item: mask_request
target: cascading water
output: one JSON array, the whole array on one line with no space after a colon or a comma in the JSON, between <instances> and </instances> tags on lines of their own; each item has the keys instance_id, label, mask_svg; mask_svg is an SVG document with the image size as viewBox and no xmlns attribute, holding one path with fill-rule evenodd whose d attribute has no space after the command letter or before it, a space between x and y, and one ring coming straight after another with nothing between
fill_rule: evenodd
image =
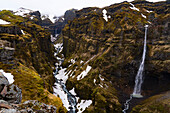
<instances>
[{"instance_id":1,"label":"cascading water","mask_svg":"<svg viewBox=\"0 0 170 113\"><path fill-rule=\"evenodd\" d=\"M145 33L144 46L143 50L142 61L139 68L138 72L135 79L135 85L134 90L132 96L135 97L142 97L141 92L141 86L143 82L143 76L144 64L146 53L146 45L147 31L148 25L145 25Z\"/></svg>"},{"instance_id":2,"label":"cascading water","mask_svg":"<svg viewBox=\"0 0 170 113\"><path fill-rule=\"evenodd\" d=\"M67 89L65 85L65 84L62 79L55 78L56 84L58 84L62 89L65 93L66 93L69 104L69 109L68 113L76 113L76 108L77 102L75 96L70 93ZM64 59L57 57L59 58L57 58L59 63L56 64L56 70L54 74L55 77L58 73L60 67L61 70L62 68L62 66L61 65L64 60ZM55 55L56 55L61 52L63 47L61 46L63 45L58 44L57 43L55 47L56 51ZM63 94L62 96L64 96Z\"/></svg>"},{"instance_id":3,"label":"cascading water","mask_svg":"<svg viewBox=\"0 0 170 113\"><path fill-rule=\"evenodd\" d=\"M142 98L143 96L141 94L141 86L143 82L143 76L144 64L146 53L146 46L147 32L148 25L145 25L145 30L144 45L142 59L142 61L139 68L138 72L135 79L135 85L133 93L131 94L129 99L125 101L127 102L124 103L124 107L125 107L122 111L123 113L127 113L126 112L129 108L129 103L132 99L133 97L136 98Z\"/></svg>"}]
</instances>

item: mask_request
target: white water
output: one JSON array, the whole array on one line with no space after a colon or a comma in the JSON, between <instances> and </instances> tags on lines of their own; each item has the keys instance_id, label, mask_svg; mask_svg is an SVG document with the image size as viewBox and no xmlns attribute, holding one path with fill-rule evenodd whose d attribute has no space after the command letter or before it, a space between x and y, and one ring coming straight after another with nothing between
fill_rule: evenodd
<instances>
[{"instance_id":1,"label":"white water","mask_svg":"<svg viewBox=\"0 0 170 113\"><path fill-rule=\"evenodd\" d=\"M127 113L126 112L129 108L129 103L132 99L133 97L136 98L142 98L143 96L141 94L141 86L143 82L143 76L144 64L146 53L146 46L147 32L148 25L145 25L145 30L144 45L142 59L142 61L139 68L138 72L135 79L135 85L134 89L133 94L131 94L129 99L125 101L127 102L124 103L124 107L125 107L122 111L123 113Z\"/></svg>"},{"instance_id":2,"label":"white water","mask_svg":"<svg viewBox=\"0 0 170 113\"><path fill-rule=\"evenodd\" d=\"M144 45L142 58L142 62L141 63L137 74L135 80L135 85L133 93L133 96L141 97L143 97L139 95L141 95L141 86L143 82L143 76L144 64L146 53L146 46L147 32L148 25L145 25L145 32Z\"/></svg>"},{"instance_id":3,"label":"white water","mask_svg":"<svg viewBox=\"0 0 170 113\"><path fill-rule=\"evenodd\" d=\"M65 72L66 68L62 68L62 66L61 65L64 60L65 59L61 58L57 57L57 59L59 62L60 63L56 63L56 72L54 72L55 79L56 83L54 84L57 86L53 87L54 91L54 92L57 97L58 94L61 99L63 103L64 107L66 107L66 108L68 111L68 113L76 113L76 108L77 102L75 96L68 91L65 85L66 81L67 81L68 77ZM54 56L55 56L62 51L63 47L63 44L58 44L54 45L54 46L57 51ZM60 70L58 69L59 67L60 69Z\"/></svg>"}]
</instances>

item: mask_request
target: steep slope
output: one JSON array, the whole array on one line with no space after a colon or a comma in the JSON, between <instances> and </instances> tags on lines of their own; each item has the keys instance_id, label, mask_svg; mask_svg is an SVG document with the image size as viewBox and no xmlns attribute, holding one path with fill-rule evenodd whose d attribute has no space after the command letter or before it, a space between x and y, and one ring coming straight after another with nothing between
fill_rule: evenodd
<instances>
[{"instance_id":1,"label":"steep slope","mask_svg":"<svg viewBox=\"0 0 170 113\"><path fill-rule=\"evenodd\" d=\"M140 103L140 104L133 108L132 113L144 113L142 112L150 113L154 113L152 112L157 113L168 113L170 110L170 93L169 91L158 95L153 96Z\"/></svg>"},{"instance_id":2,"label":"steep slope","mask_svg":"<svg viewBox=\"0 0 170 113\"><path fill-rule=\"evenodd\" d=\"M47 104L51 104L56 106L57 108L57 112L64 112L65 110L60 99L52 94L50 94L54 92L52 87L55 81L53 75L54 63L56 60L54 57L54 48L50 40L50 33L40 26L36 24L28 18L16 15L15 15L10 11L4 10L0 12L0 19L4 21L8 22L8 24L4 24L0 23L0 55L1 53L0 60L0 68L4 70L5 72L9 72L13 74L15 80L14 84L15 84L22 89L22 93L23 97L22 101L30 100L38 100Z\"/></svg>"},{"instance_id":3,"label":"steep slope","mask_svg":"<svg viewBox=\"0 0 170 113\"><path fill-rule=\"evenodd\" d=\"M89 108L84 112L121 112L121 105L125 100L133 91L134 81L141 59L143 49L144 25L149 23L147 46L147 53L145 67L145 79L142 88L142 94L146 97L160 92L169 90L170 85L169 70L168 71L169 63L169 54L170 50L169 41L169 33L170 29L169 25L169 5L165 2L159 2L155 3L145 1L141 2L134 2L130 3L126 2L112 5L101 9L96 7L85 8L76 12L76 18L68 23L62 31L63 43L64 46L63 53L66 58L63 64L63 67L67 67L67 72L69 77L67 84L68 89L75 88L75 91L80 99L90 100L94 101ZM88 66L92 67L87 71ZM84 70L86 74L82 73Z\"/></svg>"}]
</instances>

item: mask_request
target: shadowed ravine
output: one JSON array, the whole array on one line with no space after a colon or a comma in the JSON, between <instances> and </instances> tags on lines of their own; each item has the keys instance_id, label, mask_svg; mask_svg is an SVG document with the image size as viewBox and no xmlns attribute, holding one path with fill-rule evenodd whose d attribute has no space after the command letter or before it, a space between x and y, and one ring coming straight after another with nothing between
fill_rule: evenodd
<instances>
[{"instance_id":1,"label":"shadowed ravine","mask_svg":"<svg viewBox=\"0 0 170 113\"><path fill-rule=\"evenodd\" d=\"M134 98L143 98L143 96L141 94L141 88L143 81L143 76L144 64L146 53L146 46L147 32L148 25L145 25L145 32L144 41L144 45L142 59L138 72L135 79L135 84L133 94L131 94L129 99L125 101L127 102L124 103L124 108L123 111L122 109L123 113L127 113L126 112L129 108L129 102Z\"/></svg>"}]
</instances>

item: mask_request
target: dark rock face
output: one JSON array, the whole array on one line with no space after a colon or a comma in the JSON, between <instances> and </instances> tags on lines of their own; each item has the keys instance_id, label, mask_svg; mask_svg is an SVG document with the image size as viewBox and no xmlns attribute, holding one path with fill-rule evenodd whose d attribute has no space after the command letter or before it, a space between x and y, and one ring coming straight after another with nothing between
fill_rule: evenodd
<instances>
[{"instance_id":1,"label":"dark rock face","mask_svg":"<svg viewBox=\"0 0 170 113\"><path fill-rule=\"evenodd\" d=\"M56 34L60 34L62 30L64 27L68 22L69 21L73 20L76 16L76 11L78 10L74 9L70 9L72 10L67 10L64 15L65 16L58 17L58 19L56 19L56 20L53 24L49 18L47 18L43 20L42 21L40 25L44 28L49 30L54 37L56 37Z\"/></svg>"},{"instance_id":2,"label":"dark rock face","mask_svg":"<svg viewBox=\"0 0 170 113\"><path fill-rule=\"evenodd\" d=\"M22 34L20 29L18 27L14 26L0 26L0 33L4 33L15 34Z\"/></svg>"},{"instance_id":3,"label":"dark rock face","mask_svg":"<svg viewBox=\"0 0 170 113\"><path fill-rule=\"evenodd\" d=\"M67 23L67 22L72 20L76 17L76 13L74 13L78 10L74 9L70 9L72 10L67 10L64 15L65 22Z\"/></svg>"}]
</instances>

